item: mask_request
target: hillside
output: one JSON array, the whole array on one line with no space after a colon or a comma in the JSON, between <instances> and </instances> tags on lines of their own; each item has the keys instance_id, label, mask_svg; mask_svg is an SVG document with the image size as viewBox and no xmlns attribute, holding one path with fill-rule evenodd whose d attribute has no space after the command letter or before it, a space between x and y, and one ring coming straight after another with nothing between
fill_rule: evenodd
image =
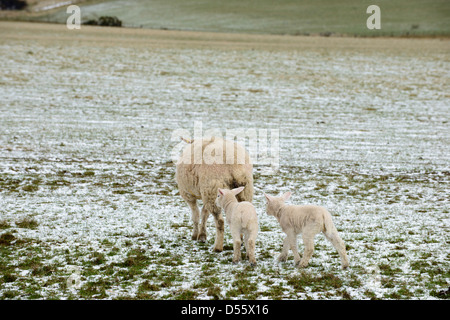
<instances>
[{"instance_id":1,"label":"hillside","mask_svg":"<svg viewBox=\"0 0 450 320\"><path fill-rule=\"evenodd\" d=\"M423 1L419 0L375 1L381 10L381 30L369 30L366 26L366 21L370 15L366 13L367 7L375 2L366 0L342 0L338 2L334 0L281 0L277 1L265 0L230 0L226 1L216 0L110 0L108 1L89 1L80 3L83 21L105 15L116 16L121 19L126 27L205 31L304 35L317 34L328 35L339 34L363 36L423 36L450 35L450 2L446 0ZM35 15L31 19L40 21L64 23L68 16L64 7Z\"/></svg>"}]
</instances>

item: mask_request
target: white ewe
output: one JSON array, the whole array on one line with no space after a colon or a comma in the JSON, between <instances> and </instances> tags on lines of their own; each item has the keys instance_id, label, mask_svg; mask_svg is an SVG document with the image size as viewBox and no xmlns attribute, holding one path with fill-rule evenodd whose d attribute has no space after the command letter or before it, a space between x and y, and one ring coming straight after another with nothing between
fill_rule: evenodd
<instances>
[{"instance_id":1,"label":"white ewe","mask_svg":"<svg viewBox=\"0 0 450 320\"><path fill-rule=\"evenodd\" d=\"M243 147L233 141L229 141L215 137L208 139L199 139L191 141L184 148L176 166L176 178L180 194L190 207L192 212L193 228L192 240L206 241L206 223L210 212L214 215L216 226L216 236L214 250L218 252L223 251L224 227L224 222L221 210L215 203L218 188L227 188L231 189L242 186L246 189L237 196L238 200L251 202L253 198L253 167L249 155ZM197 203L200 198L203 203L201 224L199 229L200 218Z\"/></svg>"},{"instance_id":2,"label":"white ewe","mask_svg":"<svg viewBox=\"0 0 450 320\"><path fill-rule=\"evenodd\" d=\"M256 265L255 250L255 246L258 229L258 221L256 211L252 203L246 201L242 202L238 202L235 196L244 190L244 187L240 187L231 190L219 188L216 201L217 206L223 208L225 212L227 222L229 226L233 240L233 248L234 252L233 259L233 263L240 261L241 255L241 235L243 235L245 250L246 248L246 255L248 258L251 266Z\"/></svg>"},{"instance_id":3,"label":"white ewe","mask_svg":"<svg viewBox=\"0 0 450 320\"><path fill-rule=\"evenodd\" d=\"M280 197L274 197L264 193L267 200L267 214L275 216L280 224L281 228L285 232L287 236L284 241L282 251L279 257L279 261L286 261L289 249L293 250L295 265L299 264L300 267L306 267L314 251L314 236L320 232L323 232L325 236L332 244L338 252L340 256L343 269L347 268L349 264L344 243L340 237L333 223L331 215L324 207L309 205L285 205L285 201L289 199L291 193L287 192ZM297 236L301 232L304 244L304 252L301 260L298 253Z\"/></svg>"}]
</instances>

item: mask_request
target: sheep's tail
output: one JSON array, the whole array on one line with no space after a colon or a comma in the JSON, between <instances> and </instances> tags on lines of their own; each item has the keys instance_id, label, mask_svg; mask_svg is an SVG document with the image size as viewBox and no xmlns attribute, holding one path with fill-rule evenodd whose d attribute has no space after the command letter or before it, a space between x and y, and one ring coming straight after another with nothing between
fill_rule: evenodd
<instances>
[{"instance_id":1,"label":"sheep's tail","mask_svg":"<svg viewBox=\"0 0 450 320\"><path fill-rule=\"evenodd\" d=\"M332 233L337 233L337 230L333 222L331 214L328 211L324 212L324 232L334 234Z\"/></svg>"},{"instance_id":2,"label":"sheep's tail","mask_svg":"<svg viewBox=\"0 0 450 320\"><path fill-rule=\"evenodd\" d=\"M239 202L244 201L252 202L253 198L254 190L253 185L253 181L250 180L245 177L245 180L241 180L237 181L236 179L233 179L232 185L230 187L231 189L243 186L245 187L243 191L237 195L237 198Z\"/></svg>"},{"instance_id":3,"label":"sheep's tail","mask_svg":"<svg viewBox=\"0 0 450 320\"><path fill-rule=\"evenodd\" d=\"M203 148L207 145L215 140L215 137L213 137L209 139L200 139L203 140ZM180 139L186 143L191 144L194 142L194 139L188 139L181 136L180 135Z\"/></svg>"},{"instance_id":4,"label":"sheep's tail","mask_svg":"<svg viewBox=\"0 0 450 320\"><path fill-rule=\"evenodd\" d=\"M181 136L180 135L180 139L185 142L189 144L190 144L194 141L193 140L187 139Z\"/></svg>"}]
</instances>

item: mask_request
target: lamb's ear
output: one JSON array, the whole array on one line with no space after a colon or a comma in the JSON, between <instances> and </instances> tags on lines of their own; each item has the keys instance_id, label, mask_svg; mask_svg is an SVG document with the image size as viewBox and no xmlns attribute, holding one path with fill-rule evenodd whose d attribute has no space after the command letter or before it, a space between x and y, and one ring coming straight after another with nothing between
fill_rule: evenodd
<instances>
[{"instance_id":1,"label":"lamb's ear","mask_svg":"<svg viewBox=\"0 0 450 320\"><path fill-rule=\"evenodd\" d=\"M241 191L242 193L242 189L243 191L245 187L243 185L242 187L236 188L232 190L234 194L235 195L239 194Z\"/></svg>"},{"instance_id":2,"label":"lamb's ear","mask_svg":"<svg viewBox=\"0 0 450 320\"><path fill-rule=\"evenodd\" d=\"M267 200L268 201L272 201L272 196L268 195L269 194L264 193L264 195Z\"/></svg>"},{"instance_id":3,"label":"lamb's ear","mask_svg":"<svg viewBox=\"0 0 450 320\"><path fill-rule=\"evenodd\" d=\"M291 192L287 192L283 194L282 197L286 202L290 197L291 196Z\"/></svg>"},{"instance_id":4,"label":"lamb's ear","mask_svg":"<svg viewBox=\"0 0 450 320\"><path fill-rule=\"evenodd\" d=\"M223 189L221 189L219 188L218 190L221 195L224 195Z\"/></svg>"}]
</instances>

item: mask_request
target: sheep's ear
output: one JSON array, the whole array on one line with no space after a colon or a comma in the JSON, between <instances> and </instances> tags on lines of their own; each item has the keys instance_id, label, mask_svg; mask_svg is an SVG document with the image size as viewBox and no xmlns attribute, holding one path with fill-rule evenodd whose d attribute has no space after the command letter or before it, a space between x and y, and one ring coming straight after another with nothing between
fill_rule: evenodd
<instances>
[{"instance_id":1,"label":"sheep's ear","mask_svg":"<svg viewBox=\"0 0 450 320\"><path fill-rule=\"evenodd\" d=\"M223 189L221 189L219 188L218 190L221 195L224 195Z\"/></svg>"},{"instance_id":2,"label":"sheep's ear","mask_svg":"<svg viewBox=\"0 0 450 320\"><path fill-rule=\"evenodd\" d=\"M267 200L268 201L272 201L272 197L269 195L265 193L264 194L264 195Z\"/></svg>"},{"instance_id":3,"label":"sheep's ear","mask_svg":"<svg viewBox=\"0 0 450 320\"><path fill-rule=\"evenodd\" d=\"M242 189L243 191L245 187L243 185L242 187L236 188L232 190L234 194L235 195L239 194L241 191L242 193Z\"/></svg>"},{"instance_id":4,"label":"sheep's ear","mask_svg":"<svg viewBox=\"0 0 450 320\"><path fill-rule=\"evenodd\" d=\"M291 196L291 192L287 192L283 194L282 197L286 202L290 197Z\"/></svg>"}]
</instances>

